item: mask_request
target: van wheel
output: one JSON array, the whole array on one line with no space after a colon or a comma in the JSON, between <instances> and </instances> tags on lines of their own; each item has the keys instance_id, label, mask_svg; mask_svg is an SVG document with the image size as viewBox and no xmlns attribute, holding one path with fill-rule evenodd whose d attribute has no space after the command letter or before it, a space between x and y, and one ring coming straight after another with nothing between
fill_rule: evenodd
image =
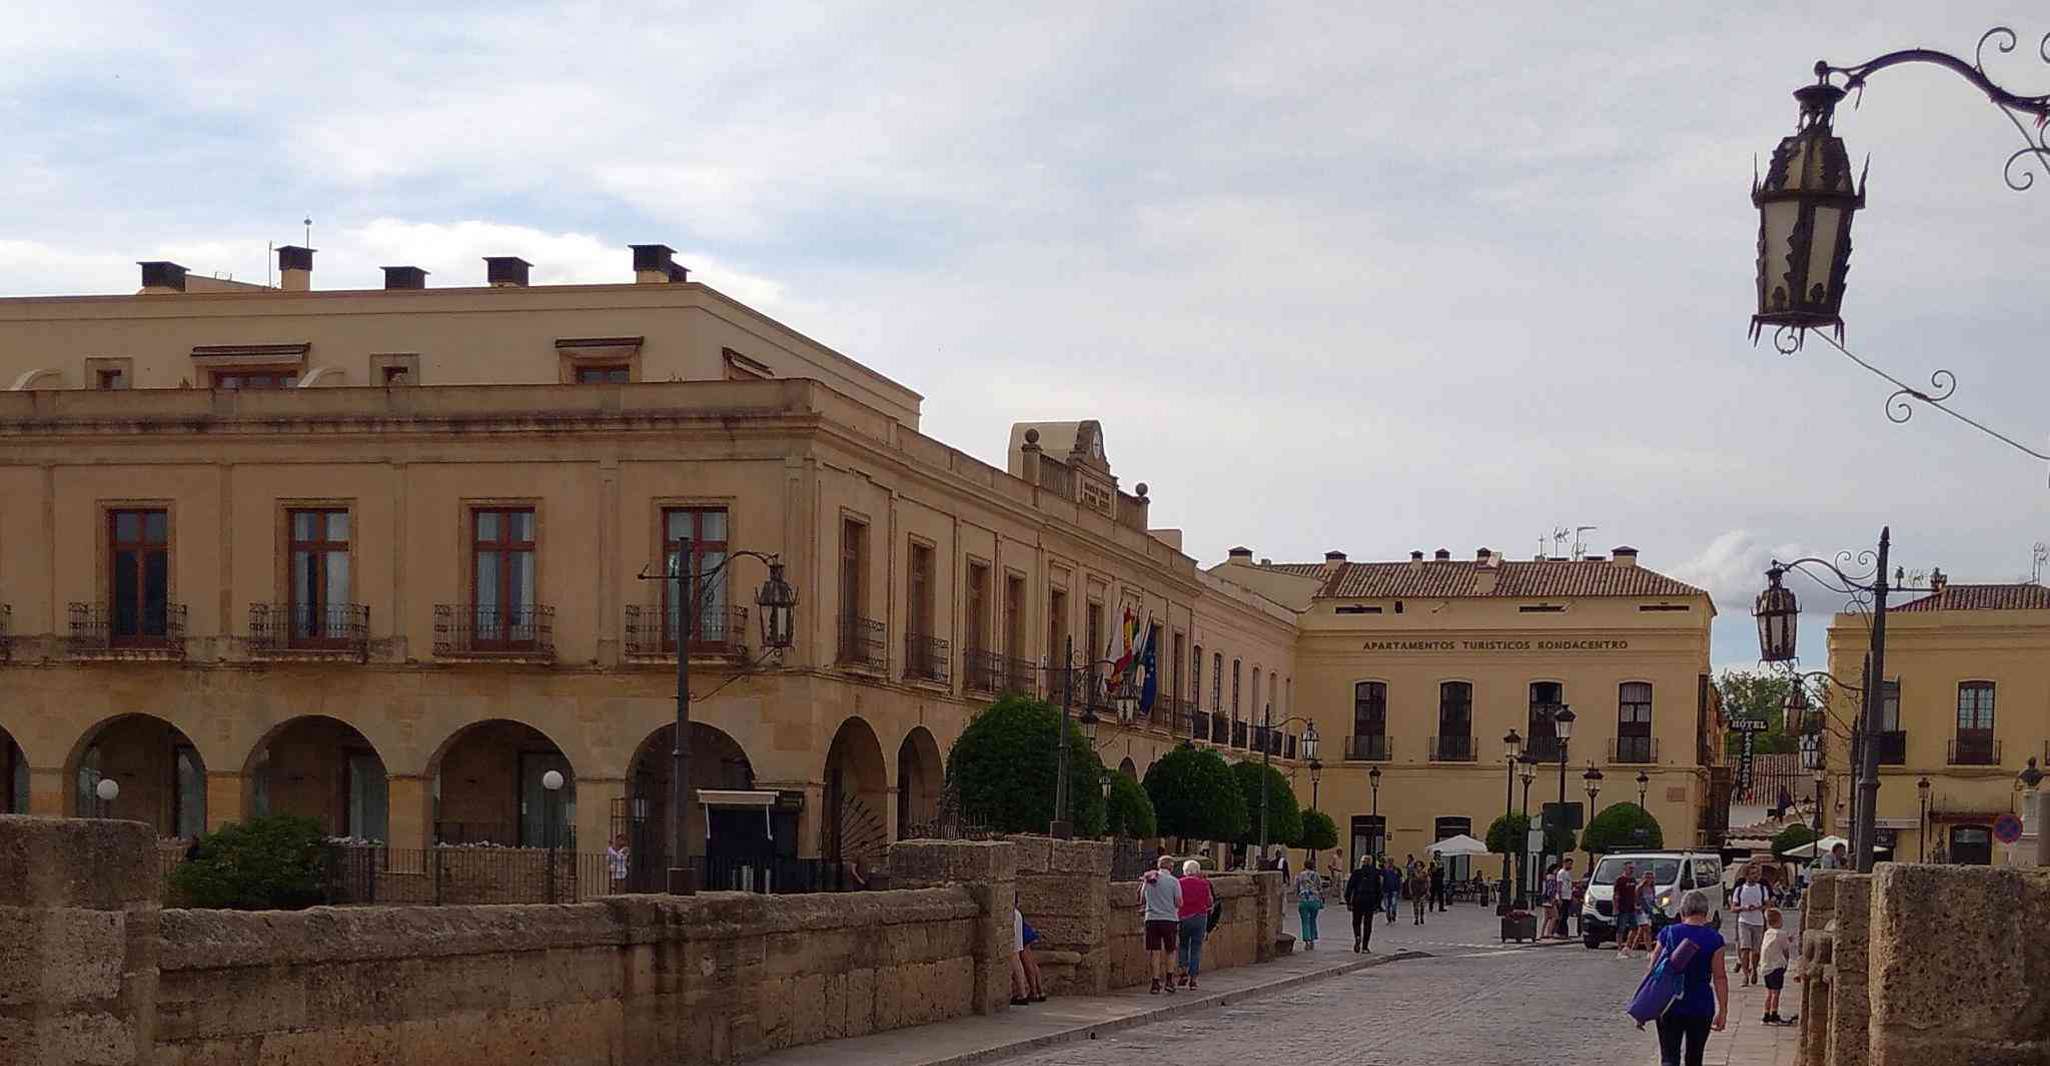
<instances>
[{"instance_id":1,"label":"van wheel","mask_svg":"<svg viewBox=\"0 0 2050 1066\"><path fill-rule=\"evenodd\" d=\"M1599 932L1591 930L1583 933L1582 938L1584 947L1589 950L1594 950L1599 948L1602 944L1603 938Z\"/></svg>"}]
</instances>

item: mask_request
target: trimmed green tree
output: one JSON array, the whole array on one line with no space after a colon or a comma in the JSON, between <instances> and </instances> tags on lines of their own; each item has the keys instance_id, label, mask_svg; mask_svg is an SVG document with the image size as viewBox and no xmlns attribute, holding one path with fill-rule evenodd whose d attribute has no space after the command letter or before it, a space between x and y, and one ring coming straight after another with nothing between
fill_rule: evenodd
<instances>
[{"instance_id":1,"label":"trimmed green tree","mask_svg":"<svg viewBox=\"0 0 2050 1066\"><path fill-rule=\"evenodd\" d=\"M1300 809L1287 776L1279 770L1249 759L1233 764L1232 768L1248 817L1246 830L1236 839L1237 843L1255 845L1259 843L1261 830L1262 779L1266 780L1266 837L1269 844L1291 844L1301 838L1302 829Z\"/></svg>"},{"instance_id":2,"label":"trimmed green tree","mask_svg":"<svg viewBox=\"0 0 2050 1066\"><path fill-rule=\"evenodd\" d=\"M1146 790L1138 781L1121 773L1112 773L1111 788L1106 804L1106 832L1113 836L1141 839L1154 838L1159 832L1155 808Z\"/></svg>"},{"instance_id":3,"label":"trimmed green tree","mask_svg":"<svg viewBox=\"0 0 2050 1066\"><path fill-rule=\"evenodd\" d=\"M1771 842L1771 849L1774 855L1784 857L1786 853L1819 839L1820 834L1808 825L1798 823L1787 826L1774 836Z\"/></svg>"},{"instance_id":4,"label":"trimmed green tree","mask_svg":"<svg viewBox=\"0 0 2050 1066\"><path fill-rule=\"evenodd\" d=\"M1614 804L1598 813L1588 824L1582 835L1581 850L1596 854L1635 849L1658 849L1664 847L1661 827L1654 816L1637 804L1625 801Z\"/></svg>"},{"instance_id":5,"label":"trimmed green tree","mask_svg":"<svg viewBox=\"0 0 2050 1066\"><path fill-rule=\"evenodd\" d=\"M322 866L324 834L315 819L275 814L225 826L199 839L195 856L178 865L170 876L173 889L182 904L190 907L247 910L294 910L322 903Z\"/></svg>"},{"instance_id":6,"label":"trimmed green tree","mask_svg":"<svg viewBox=\"0 0 2050 1066\"><path fill-rule=\"evenodd\" d=\"M1298 842L1300 847L1317 851L1335 849L1338 845L1338 831L1335 822L1329 814L1313 809L1301 813L1302 834Z\"/></svg>"},{"instance_id":7,"label":"trimmed green tree","mask_svg":"<svg viewBox=\"0 0 2050 1066\"><path fill-rule=\"evenodd\" d=\"M1154 761L1144 777L1144 788L1152 802L1160 832L1185 843L1190 839L1225 841L1240 839L1247 823L1247 813L1230 766L1210 748L1176 747Z\"/></svg>"},{"instance_id":8,"label":"trimmed green tree","mask_svg":"<svg viewBox=\"0 0 2050 1066\"><path fill-rule=\"evenodd\" d=\"M1528 815L1518 812L1496 818L1487 831L1485 843L1491 852L1498 854L1521 854L1531 825ZM1571 831L1556 828L1547 831L1546 851L1551 854L1563 854L1573 849L1574 840Z\"/></svg>"},{"instance_id":9,"label":"trimmed green tree","mask_svg":"<svg viewBox=\"0 0 2050 1066\"><path fill-rule=\"evenodd\" d=\"M970 820L1002 832L1046 834L1055 815L1060 711L1046 702L1022 696L1006 696L976 716L953 745L948 756L948 772L958 789L963 813ZM1102 764L1075 722L1068 722L1067 776L1073 827L1077 837L1098 837L1104 832L1105 804L1101 789Z\"/></svg>"}]
</instances>

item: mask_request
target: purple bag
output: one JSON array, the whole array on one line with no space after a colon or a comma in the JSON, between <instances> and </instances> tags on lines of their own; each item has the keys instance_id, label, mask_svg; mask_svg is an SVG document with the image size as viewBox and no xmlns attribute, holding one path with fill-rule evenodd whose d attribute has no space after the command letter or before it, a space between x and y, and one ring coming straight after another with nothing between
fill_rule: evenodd
<instances>
[{"instance_id":1,"label":"purple bag","mask_svg":"<svg viewBox=\"0 0 2050 1066\"><path fill-rule=\"evenodd\" d=\"M1698 943L1692 939L1682 940L1679 946L1660 958L1659 963L1648 972L1626 1007L1626 1011L1635 1021L1639 1029L1662 1016L1683 994L1685 986L1685 971L1700 949Z\"/></svg>"}]
</instances>

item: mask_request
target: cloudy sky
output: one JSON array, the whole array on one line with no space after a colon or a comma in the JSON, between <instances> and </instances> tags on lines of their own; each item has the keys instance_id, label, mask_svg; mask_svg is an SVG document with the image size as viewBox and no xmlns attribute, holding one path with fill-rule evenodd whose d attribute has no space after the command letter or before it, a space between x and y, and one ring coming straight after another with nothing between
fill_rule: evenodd
<instances>
[{"instance_id":1,"label":"cloudy sky","mask_svg":"<svg viewBox=\"0 0 2050 1066\"><path fill-rule=\"evenodd\" d=\"M1234 542L1276 559L1404 557L1411 548L1534 552L1554 527L1594 526L1590 547L1635 544L1648 565L1712 588L1721 603L1715 661L1740 666L1756 658L1746 607L1769 555L1868 545L1891 522L1902 563L1974 581L2028 575L2031 544L2050 537L2050 470L1926 409L1899 427L1883 414L1889 388L1817 341L1795 358L1747 342L1757 218L1747 198L1754 160L1794 127L1792 91L1818 57L1846 64L1911 44L1969 53L1986 27L2010 22L2025 43L1990 66L2017 89L2050 91L2033 45L2050 27L2042 4L1903 3L1824 6L1814 21L1784 4L901 4L357 5L337 16L289 6L0 3L0 118L10 195L0 200L0 294L132 291L139 258L260 280L268 241L296 241L311 215L320 287L376 286L381 263L421 263L439 284L478 284L485 254L522 254L542 281L624 281L627 242L666 241L705 280L923 391L926 432L998 464L1012 420L1100 417L1116 471L1151 486L1156 521L1185 528L1190 552L1212 563ZM1962 381L1955 403L2041 450L2050 444L2040 349L2050 320L2038 280L2050 191L2010 192L2000 177L2018 134L1959 78L1930 67L1884 72L1837 128L1872 174L1845 305L1853 348L1912 382L1949 367ZM1810 617L1808 657L1820 663L1820 617Z\"/></svg>"}]
</instances>

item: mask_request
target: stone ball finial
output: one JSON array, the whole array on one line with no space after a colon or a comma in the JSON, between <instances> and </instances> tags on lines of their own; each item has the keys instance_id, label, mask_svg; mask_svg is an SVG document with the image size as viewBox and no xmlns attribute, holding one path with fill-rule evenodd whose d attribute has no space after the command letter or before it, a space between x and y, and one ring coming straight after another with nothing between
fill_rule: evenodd
<instances>
[{"instance_id":1,"label":"stone ball finial","mask_svg":"<svg viewBox=\"0 0 2050 1066\"><path fill-rule=\"evenodd\" d=\"M1024 435L1024 439L1027 444L1037 444L1040 439L1040 432L1035 428L1028 428Z\"/></svg>"},{"instance_id":2,"label":"stone ball finial","mask_svg":"<svg viewBox=\"0 0 2050 1066\"><path fill-rule=\"evenodd\" d=\"M1149 490L1146 483L1141 482L1136 485L1136 493L1138 497L1143 498L1147 496Z\"/></svg>"}]
</instances>

